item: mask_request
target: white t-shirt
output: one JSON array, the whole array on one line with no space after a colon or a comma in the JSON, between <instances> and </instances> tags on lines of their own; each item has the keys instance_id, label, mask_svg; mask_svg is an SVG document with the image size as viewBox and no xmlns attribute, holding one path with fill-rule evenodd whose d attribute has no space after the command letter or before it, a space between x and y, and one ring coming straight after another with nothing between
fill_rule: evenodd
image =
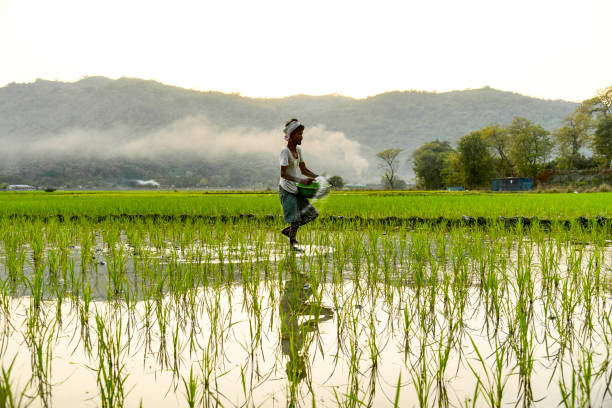
<instances>
[{"instance_id":1,"label":"white t-shirt","mask_svg":"<svg viewBox=\"0 0 612 408\"><path fill-rule=\"evenodd\" d=\"M296 150L298 155L297 159L294 157L289 148L285 146L281 151L280 156L280 166L287 166L286 174L292 176L301 178L301 171L299 167L299 163L303 162L301 151L300 147L296 146ZM279 185L285 190L291 193L296 194L298 193L298 189L296 183L292 181L285 179L281 176L279 181Z\"/></svg>"}]
</instances>

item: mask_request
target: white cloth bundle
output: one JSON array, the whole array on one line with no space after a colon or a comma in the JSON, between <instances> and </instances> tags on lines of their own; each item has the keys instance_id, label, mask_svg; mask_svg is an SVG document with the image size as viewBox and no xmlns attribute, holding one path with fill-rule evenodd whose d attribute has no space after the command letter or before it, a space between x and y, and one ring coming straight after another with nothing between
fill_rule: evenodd
<instances>
[{"instance_id":1,"label":"white cloth bundle","mask_svg":"<svg viewBox=\"0 0 612 408\"><path fill-rule=\"evenodd\" d=\"M300 126L301 126L301 123L297 120L293 120L287 124L284 130L284 136L285 140L288 140L292 132Z\"/></svg>"}]
</instances>

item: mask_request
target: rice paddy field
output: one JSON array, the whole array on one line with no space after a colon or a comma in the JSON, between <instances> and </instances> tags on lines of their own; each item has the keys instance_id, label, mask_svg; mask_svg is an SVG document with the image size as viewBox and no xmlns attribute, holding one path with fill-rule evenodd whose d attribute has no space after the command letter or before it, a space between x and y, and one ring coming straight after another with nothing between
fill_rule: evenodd
<instances>
[{"instance_id":1,"label":"rice paddy field","mask_svg":"<svg viewBox=\"0 0 612 408\"><path fill-rule=\"evenodd\" d=\"M612 194L525 194L338 192L314 203L321 216L298 232L301 252L293 251L279 231L284 226L276 193L131 192L59 193L0 193L0 407L411 407L612 407Z\"/></svg>"}]
</instances>

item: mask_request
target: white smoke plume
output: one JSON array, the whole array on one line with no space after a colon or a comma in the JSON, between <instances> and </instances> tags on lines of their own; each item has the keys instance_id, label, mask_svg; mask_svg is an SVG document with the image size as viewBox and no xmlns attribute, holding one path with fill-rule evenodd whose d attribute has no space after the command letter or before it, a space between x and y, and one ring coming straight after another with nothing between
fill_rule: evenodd
<instances>
[{"instance_id":1,"label":"white smoke plume","mask_svg":"<svg viewBox=\"0 0 612 408\"><path fill-rule=\"evenodd\" d=\"M18 142L4 143L3 150L15 159L29 156L62 157L73 155L77 157L94 157L105 159L117 157L128 158L154 158L163 154L184 152L193 155L199 155L204 158L225 157L241 160L239 156L252 153L269 154L272 161L278 161L280 151L285 144L282 133L282 126L274 130L266 130L253 128L235 127L223 129L214 125L205 116L191 116L179 120L164 128L135 134L134 130L125 126L116 126L112 130L104 131L85 129L75 129L57 134L40 137L37 141L26 146ZM368 168L368 162L362 155L362 146L357 142L349 139L341 132L330 131L320 124L305 129L302 145L303 154L308 167L319 173L337 174L348 180L361 180Z\"/></svg>"}]
</instances>

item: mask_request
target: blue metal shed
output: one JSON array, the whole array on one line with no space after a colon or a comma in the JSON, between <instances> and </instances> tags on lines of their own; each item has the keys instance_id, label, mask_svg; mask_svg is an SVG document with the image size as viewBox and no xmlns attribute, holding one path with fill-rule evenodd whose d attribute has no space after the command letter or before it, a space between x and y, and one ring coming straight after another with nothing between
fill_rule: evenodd
<instances>
[{"instance_id":1,"label":"blue metal shed","mask_svg":"<svg viewBox=\"0 0 612 408\"><path fill-rule=\"evenodd\" d=\"M533 189L533 182L532 178L528 177L509 177L507 178L502 178L492 179L492 191L524 191Z\"/></svg>"}]
</instances>

